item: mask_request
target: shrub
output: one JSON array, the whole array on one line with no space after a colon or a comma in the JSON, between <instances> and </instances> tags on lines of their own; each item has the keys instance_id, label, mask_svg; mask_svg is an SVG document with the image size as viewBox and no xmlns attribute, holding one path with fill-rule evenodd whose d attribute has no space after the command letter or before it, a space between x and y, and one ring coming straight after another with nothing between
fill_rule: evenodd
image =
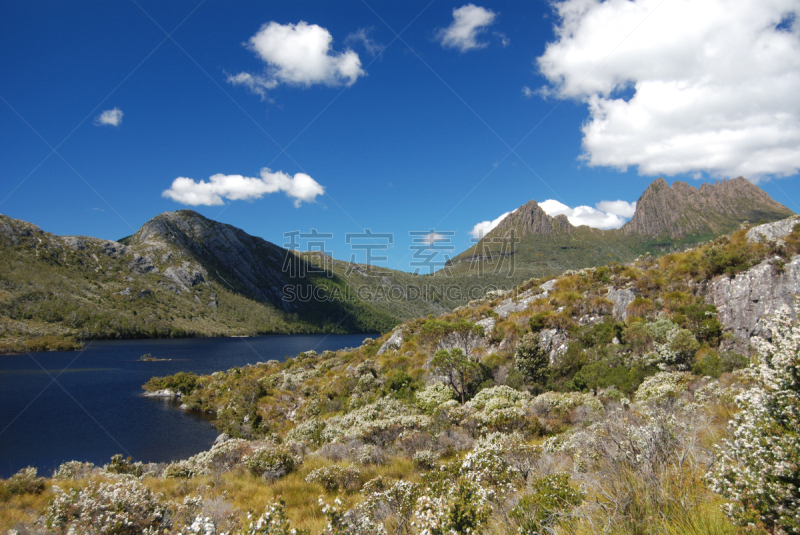
<instances>
[{"instance_id":1,"label":"shrub","mask_svg":"<svg viewBox=\"0 0 800 535\"><path fill-rule=\"evenodd\" d=\"M435 468L439 457L437 453L430 450L420 450L415 452L413 456L412 461L415 467L422 470L431 470Z\"/></svg>"},{"instance_id":2,"label":"shrub","mask_svg":"<svg viewBox=\"0 0 800 535\"><path fill-rule=\"evenodd\" d=\"M308 535L309 530L297 530L292 528L286 513L286 504L282 499L271 503L267 506L265 511L258 519L250 522L247 529L243 535Z\"/></svg>"},{"instance_id":3,"label":"shrub","mask_svg":"<svg viewBox=\"0 0 800 535\"><path fill-rule=\"evenodd\" d=\"M415 395L417 406L427 414L433 414L440 406L454 398L454 391L442 382L438 381L427 386L422 390L417 392Z\"/></svg>"},{"instance_id":4,"label":"shrub","mask_svg":"<svg viewBox=\"0 0 800 535\"><path fill-rule=\"evenodd\" d=\"M548 355L540 348L538 335L534 333L528 333L517 343L514 359L515 366L526 378L530 382L536 385L542 385L546 379L549 362Z\"/></svg>"},{"instance_id":5,"label":"shrub","mask_svg":"<svg viewBox=\"0 0 800 535\"><path fill-rule=\"evenodd\" d=\"M689 385L694 378L690 373L684 372L661 372L644 380L635 393L635 397L636 401L652 401L679 397L682 393L687 391Z\"/></svg>"},{"instance_id":6,"label":"shrub","mask_svg":"<svg viewBox=\"0 0 800 535\"><path fill-rule=\"evenodd\" d=\"M40 494L45 489L45 480L41 477L37 477L37 469L33 467L27 467L22 469L12 476L6 483L6 488L9 493L13 495L36 494Z\"/></svg>"},{"instance_id":7,"label":"shrub","mask_svg":"<svg viewBox=\"0 0 800 535\"><path fill-rule=\"evenodd\" d=\"M61 464L54 473L53 479L58 480L73 480L86 478L90 475L95 466L92 462L69 461Z\"/></svg>"},{"instance_id":8,"label":"shrub","mask_svg":"<svg viewBox=\"0 0 800 535\"><path fill-rule=\"evenodd\" d=\"M255 474L260 476L269 481L274 481L292 472L301 461L297 459L287 450L269 445L265 445L258 448L242 458L242 463Z\"/></svg>"},{"instance_id":9,"label":"shrub","mask_svg":"<svg viewBox=\"0 0 800 535\"><path fill-rule=\"evenodd\" d=\"M758 342L759 362L752 367L761 384L737 397L736 401L741 409L730 422L735 440L723 440L717 450L718 461L708 475L713 489L731 501L726 507L726 514L741 524L762 524L775 533L800 533L800 431L798 425L800 410L800 330L789 318L789 310L783 309L777 318L769 321L767 327L771 335L771 342L763 341Z\"/></svg>"},{"instance_id":10,"label":"shrub","mask_svg":"<svg viewBox=\"0 0 800 535\"><path fill-rule=\"evenodd\" d=\"M110 463L103 466L103 470L109 473L120 474L127 474L139 477L143 474L143 466L141 462L132 462L131 457L125 458L120 453L112 456Z\"/></svg>"},{"instance_id":11,"label":"shrub","mask_svg":"<svg viewBox=\"0 0 800 535\"><path fill-rule=\"evenodd\" d=\"M550 532L559 520L569 515L571 511L582 503L586 495L571 485L569 475L565 473L557 473L538 478L531 484L530 492L524 495L519 502L511 511L510 516L518 527L518 532L522 535L537 535L544 532Z\"/></svg>"},{"instance_id":12,"label":"shrub","mask_svg":"<svg viewBox=\"0 0 800 535\"><path fill-rule=\"evenodd\" d=\"M134 535L144 533L155 533L158 528L165 527L167 507L160 494L154 494L137 480L128 478L115 483L99 483L90 482L86 487L65 492L57 486L53 487L55 497L48 507L46 518L47 528L57 531L104 535Z\"/></svg>"},{"instance_id":13,"label":"shrub","mask_svg":"<svg viewBox=\"0 0 800 535\"><path fill-rule=\"evenodd\" d=\"M360 471L356 468L352 466L344 467L335 465L318 468L311 472L305 479L307 483L316 483L320 485L328 492L334 492L339 490L352 491L357 489L360 476Z\"/></svg>"},{"instance_id":14,"label":"shrub","mask_svg":"<svg viewBox=\"0 0 800 535\"><path fill-rule=\"evenodd\" d=\"M385 461L385 451L378 446L368 444L359 449L356 454L356 461L364 466L373 465L382 465Z\"/></svg>"},{"instance_id":15,"label":"shrub","mask_svg":"<svg viewBox=\"0 0 800 535\"><path fill-rule=\"evenodd\" d=\"M190 372L179 372L173 375L161 377L153 377L142 387L149 391L155 391L165 389L169 389L182 394L187 395L191 393L197 385L198 379L198 375Z\"/></svg>"},{"instance_id":16,"label":"shrub","mask_svg":"<svg viewBox=\"0 0 800 535\"><path fill-rule=\"evenodd\" d=\"M477 534L483 532L491 514L491 507L488 503L490 492L478 485L466 479L460 479L454 484L448 485L445 491L439 495L426 492L418 498L415 514L416 521L415 525L421 533L433 535L458 534Z\"/></svg>"}]
</instances>

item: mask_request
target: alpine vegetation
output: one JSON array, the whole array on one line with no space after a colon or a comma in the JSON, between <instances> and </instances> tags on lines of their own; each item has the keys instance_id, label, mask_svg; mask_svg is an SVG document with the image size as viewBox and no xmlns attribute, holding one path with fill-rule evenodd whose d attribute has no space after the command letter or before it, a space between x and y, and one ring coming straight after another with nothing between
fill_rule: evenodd
<instances>
[{"instance_id":1,"label":"alpine vegetation","mask_svg":"<svg viewBox=\"0 0 800 535\"><path fill-rule=\"evenodd\" d=\"M185 409L209 413L221 435L211 448L190 458L161 464L145 463L116 455L102 467L76 461L65 463L48 479L29 468L0 483L0 529L18 533L343 534L442 535L446 534L747 533L793 534L800 532L800 438L798 434L800 411L800 335L790 309L778 306L786 291L760 292L760 303L778 315L752 311L753 299L733 308L721 296L747 296L765 284L792 284L800 246L800 229L791 224L780 237L757 239L748 227L700 247L655 259L645 255L634 263L566 272L561 277L529 280L511 292L493 292L445 315L413 319L376 340L366 339L360 347L319 353L310 350L281 362L273 360L199 376L184 374L150 379L144 389L180 391Z\"/></svg>"}]
</instances>

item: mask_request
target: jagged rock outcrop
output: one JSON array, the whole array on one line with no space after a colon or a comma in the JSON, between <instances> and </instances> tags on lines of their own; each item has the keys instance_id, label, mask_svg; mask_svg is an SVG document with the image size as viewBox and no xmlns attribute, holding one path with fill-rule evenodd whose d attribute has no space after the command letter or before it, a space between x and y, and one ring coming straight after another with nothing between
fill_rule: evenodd
<instances>
[{"instance_id":1,"label":"jagged rock outcrop","mask_svg":"<svg viewBox=\"0 0 800 535\"><path fill-rule=\"evenodd\" d=\"M631 220L622 227L621 231L627 235L636 234L648 236L667 235L674 239L693 234L729 232L744 220L756 222L762 219L773 220L792 216L792 211L774 200L765 192L742 177L710 184L704 183L698 189L678 180L670 186L662 177L653 182L637 201L636 210Z\"/></svg>"},{"instance_id":2,"label":"jagged rock outcrop","mask_svg":"<svg viewBox=\"0 0 800 535\"><path fill-rule=\"evenodd\" d=\"M724 325L725 332L733 334L732 339L723 340L721 349L734 351L746 355L750 353L750 338L764 334L762 321L765 316L773 315L784 306L788 306L796 318L797 314L797 299L800 294L800 256L796 256L780 268L767 260L731 278L724 276L718 277L711 282L707 290L706 301L717 306L719 321Z\"/></svg>"},{"instance_id":3,"label":"jagged rock outcrop","mask_svg":"<svg viewBox=\"0 0 800 535\"><path fill-rule=\"evenodd\" d=\"M553 217L547 214L538 204L535 200L531 200L504 218L488 236L495 237L504 237L510 235L512 229L518 237L530 234L550 235L560 233L571 233L575 228L564 214Z\"/></svg>"}]
</instances>

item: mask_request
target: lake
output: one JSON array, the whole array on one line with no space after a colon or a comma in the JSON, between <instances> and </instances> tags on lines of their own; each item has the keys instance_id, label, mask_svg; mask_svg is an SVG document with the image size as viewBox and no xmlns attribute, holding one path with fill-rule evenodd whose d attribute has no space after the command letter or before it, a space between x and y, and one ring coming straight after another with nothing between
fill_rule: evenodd
<instances>
[{"instance_id":1,"label":"lake","mask_svg":"<svg viewBox=\"0 0 800 535\"><path fill-rule=\"evenodd\" d=\"M208 415L179 410L175 402L161 399L143 398L141 386L151 377L185 371L204 374L272 359L281 360L312 349L318 352L359 346L368 335L281 335L244 338L207 338L152 340L102 341L89 342L81 352L50 352L0 356L0 477L7 477L26 466L37 466L41 475L50 475L57 466L68 460L90 461L99 465L107 463L112 455L120 453L142 462L165 462L188 457L209 448L218 433L212 426ZM154 358L172 360L157 362L139 362L140 356L148 353Z\"/></svg>"}]
</instances>

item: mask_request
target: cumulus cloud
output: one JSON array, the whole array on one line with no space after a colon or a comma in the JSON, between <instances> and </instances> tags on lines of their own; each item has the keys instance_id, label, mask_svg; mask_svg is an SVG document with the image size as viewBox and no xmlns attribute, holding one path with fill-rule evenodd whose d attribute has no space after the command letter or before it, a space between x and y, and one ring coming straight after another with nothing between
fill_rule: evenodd
<instances>
[{"instance_id":1,"label":"cumulus cloud","mask_svg":"<svg viewBox=\"0 0 800 535\"><path fill-rule=\"evenodd\" d=\"M362 28L348 35L345 39L345 44L348 45L355 43L362 45L372 57L382 54L386 47L382 44L375 41L369 37L369 30L365 28Z\"/></svg>"},{"instance_id":2,"label":"cumulus cloud","mask_svg":"<svg viewBox=\"0 0 800 535\"><path fill-rule=\"evenodd\" d=\"M106 110L96 117L94 121L95 125L102 126L108 125L109 126L118 126L121 124L124 113L116 107L110 110Z\"/></svg>"},{"instance_id":3,"label":"cumulus cloud","mask_svg":"<svg viewBox=\"0 0 800 535\"><path fill-rule=\"evenodd\" d=\"M541 94L580 99L588 105L589 117L582 127L584 159L591 166L605 166L622 169L635 165L643 175L670 175L702 172L721 177L746 176L757 181L760 177L792 175L800 170L800 39L797 0L707 0L700 2L689 0L564 0L554 5L559 19L555 28L556 40L548 44L537 65L551 83Z\"/></svg>"},{"instance_id":4,"label":"cumulus cloud","mask_svg":"<svg viewBox=\"0 0 800 535\"><path fill-rule=\"evenodd\" d=\"M629 203L620 200L614 201L602 201L596 204L596 208L584 205L572 208L556 200L549 199L538 204L549 216L566 215L571 224L576 226L585 225L595 228L606 229L619 228L633 215L636 203Z\"/></svg>"},{"instance_id":5,"label":"cumulus cloud","mask_svg":"<svg viewBox=\"0 0 800 535\"><path fill-rule=\"evenodd\" d=\"M260 30L248 40L247 47L266 63L266 71L264 75L255 75L245 72L228 77L228 82L235 85L243 85L252 92L265 98L266 91L282 83L289 85L309 86L319 84L331 86L344 85L350 86L361 76L365 75L358 53L348 49L342 52L336 52L331 50L332 36L328 30L317 25L304 22L282 25L274 21L262 26Z\"/></svg>"},{"instance_id":6,"label":"cumulus cloud","mask_svg":"<svg viewBox=\"0 0 800 535\"><path fill-rule=\"evenodd\" d=\"M324 188L306 173L297 173L293 177L281 171L273 172L267 168L261 168L260 177L245 177L241 175L232 175L216 174L210 177L208 181L196 181L190 178L179 177L174 180L170 188L162 192L162 196L180 203L194 206L201 205L223 205L225 200L252 200L260 198L264 195L281 191L294 200L295 207L299 207L304 202L314 202L317 196L324 194Z\"/></svg>"},{"instance_id":7,"label":"cumulus cloud","mask_svg":"<svg viewBox=\"0 0 800 535\"><path fill-rule=\"evenodd\" d=\"M481 239L495 228L496 228L503 219L513 212L506 212L497 218L493 220L489 221L484 221L477 223L474 227L469 233L474 239Z\"/></svg>"},{"instance_id":8,"label":"cumulus cloud","mask_svg":"<svg viewBox=\"0 0 800 535\"><path fill-rule=\"evenodd\" d=\"M523 86L522 91L523 96L526 98L531 98L537 93L529 87L527 86Z\"/></svg>"},{"instance_id":9,"label":"cumulus cloud","mask_svg":"<svg viewBox=\"0 0 800 535\"><path fill-rule=\"evenodd\" d=\"M597 209L626 218L630 218L634 215L636 207L636 202L631 203L620 200L614 201L602 201L596 204Z\"/></svg>"},{"instance_id":10,"label":"cumulus cloud","mask_svg":"<svg viewBox=\"0 0 800 535\"><path fill-rule=\"evenodd\" d=\"M473 4L467 4L461 7L453 9L453 21L448 27L440 29L437 34L437 38L443 47L457 49L463 52L474 49L487 47L487 43L478 41L478 37L494 22L497 14L492 11Z\"/></svg>"}]
</instances>

